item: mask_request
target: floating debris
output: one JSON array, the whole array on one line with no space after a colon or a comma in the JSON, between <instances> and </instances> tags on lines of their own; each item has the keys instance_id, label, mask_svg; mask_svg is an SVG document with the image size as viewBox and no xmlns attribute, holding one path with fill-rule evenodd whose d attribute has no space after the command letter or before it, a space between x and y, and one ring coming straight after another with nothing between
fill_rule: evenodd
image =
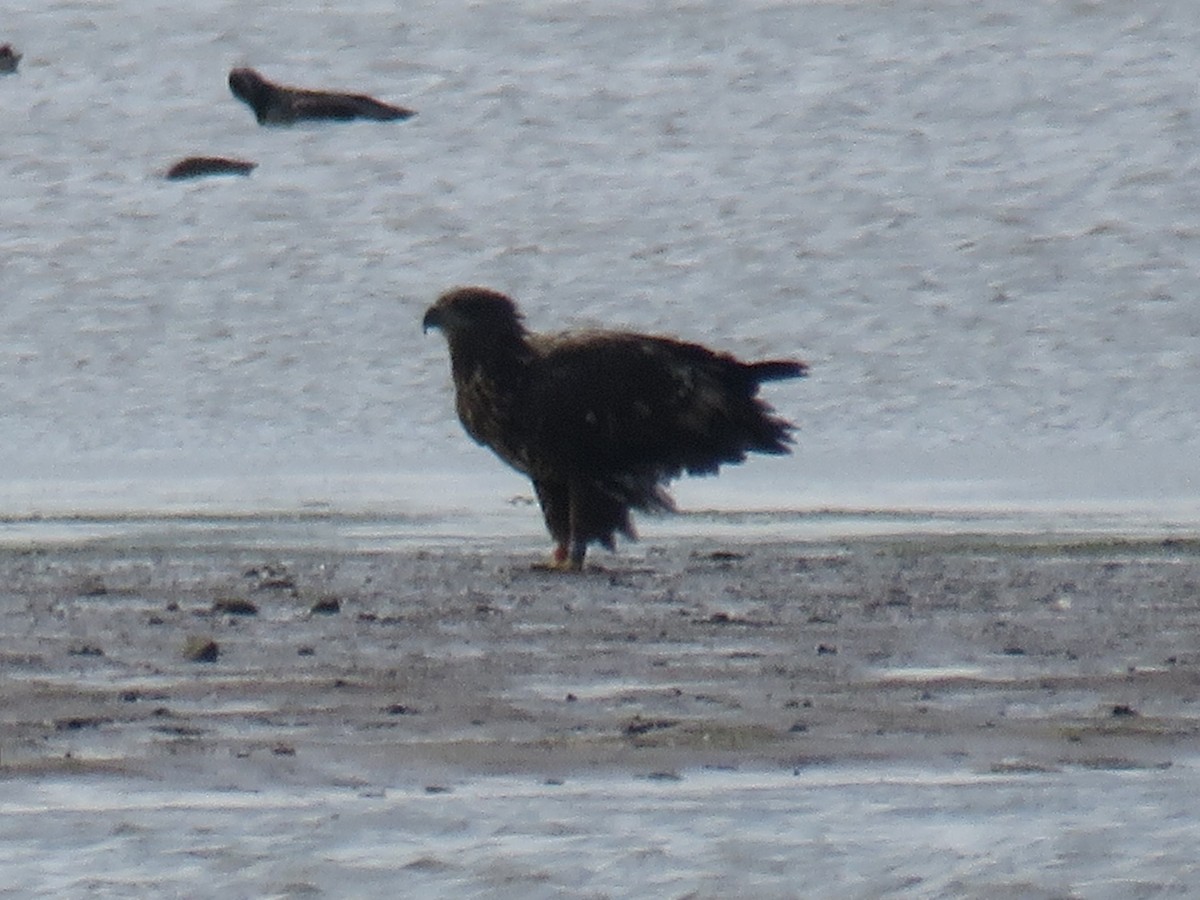
<instances>
[{"instance_id":1,"label":"floating debris","mask_svg":"<svg viewBox=\"0 0 1200 900\"><path fill-rule=\"evenodd\" d=\"M0 46L0 74L12 74L16 72L19 63L23 55L16 51L11 44L6 43Z\"/></svg>"},{"instance_id":2,"label":"floating debris","mask_svg":"<svg viewBox=\"0 0 1200 900\"><path fill-rule=\"evenodd\" d=\"M213 175L249 175L258 164L250 161L223 157L198 156L181 159L172 165L165 174L167 180L180 180Z\"/></svg>"}]
</instances>

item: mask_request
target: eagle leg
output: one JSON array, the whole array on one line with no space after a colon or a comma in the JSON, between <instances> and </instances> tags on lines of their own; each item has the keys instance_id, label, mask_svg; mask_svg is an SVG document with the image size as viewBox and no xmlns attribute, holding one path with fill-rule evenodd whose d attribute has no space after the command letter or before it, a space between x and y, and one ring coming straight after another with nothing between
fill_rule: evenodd
<instances>
[{"instance_id":1,"label":"eagle leg","mask_svg":"<svg viewBox=\"0 0 1200 900\"><path fill-rule=\"evenodd\" d=\"M578 572L583 569L589 543L597 542L611 550L614 545L614 533L618 531L633 538L633 531L627 505L598 486L582 480L562 482L534 479L533 484L547 527L556 545L551 562L542 568L568 572Z\"/></svg>"},{"instance_id":2,"label":"eagle leg","mask_svg":"<svg viewBox=\"0 0 1200 900\"><path fill-rule=\"evenodd\" d=\"M565 562L564 568L569 571L582 571L584 560L587 549L587 544L586 540L573 539L570 546L569 556Z\"/></svg>"},{"instance_id":3,"label":"eagle leg","mask_svg":"<svg viewBox=\"0 0 1200 900\"><path fill-rule=\"evenodd\" d=\"M535 567L561 571L572 571L572 565L569 561L569 549L571 540L570 495L568 486L564 483L533 478L533 485L548 530L556 544L550 563Z\"/></svg>"},{"instance_id":4,"label":"eagle leg","mask_svg":"<svg viewBox=\"0 0 1200 900\"><path fill-rule=\"evenodd\" d=\"M560 549L568 549L563 565L564 570L578 572L582 570L589 540L587 532L588 528L585 489L579 482L572 481L568 486L568 540L565 546L560 542Z\"/></svg>"}]
</instances>

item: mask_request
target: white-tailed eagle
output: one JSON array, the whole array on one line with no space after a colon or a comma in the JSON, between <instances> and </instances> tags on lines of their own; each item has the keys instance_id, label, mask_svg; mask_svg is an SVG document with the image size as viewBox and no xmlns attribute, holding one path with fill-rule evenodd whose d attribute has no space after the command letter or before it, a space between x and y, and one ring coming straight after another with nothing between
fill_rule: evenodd
<instances>
[{"instance_id":1,"label":"white-tailed eagle","mask_svg":"<svg viewBox=\"0 0 1200 900\"><path fill-rule=\"evenodd\" d=\"M629 511L669 512L674 506L663 486L683 474L715 474L721 465L743 462L748 453L788 454L793 426L757 397L760 383L803 376L808 366L796 360L740 361L733 356L672 338L617 331L589 331L543 334L527 331L514 301L497 291L468 286L444 293L424 315L423 329L439 328L448 340L458 416L470 436L531 479L549 531L556 544L555 566L579 571L591 542L613 549L616 533L635 538Z\"/></svg>"}]
</instances>

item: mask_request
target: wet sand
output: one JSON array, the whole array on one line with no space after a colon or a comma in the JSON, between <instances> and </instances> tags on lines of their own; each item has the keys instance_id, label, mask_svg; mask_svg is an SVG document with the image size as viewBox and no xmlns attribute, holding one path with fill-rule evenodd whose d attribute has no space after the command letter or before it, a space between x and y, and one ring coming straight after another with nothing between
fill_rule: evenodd
<instances>
[{"instance_id":1,"label":"wet sand","mask_svg":"<svg viewBox=\"0 0 1200 900\"><path fill-rule=\"evenodd\" d=\"M339 886L382 895L402 882L455 896L496 890L496 867L527 857L542 861L514 877L536 896L566 893L718 896L735 888L788 897L787 884L819 875L841 896L951 896L961 888L1053 896L1118 896L1132 878L1167 893L1194 871L1184 837L1174 860L1168 833L1187 811L1170 807L1199 786L1200 541L1184 537L1013 535L879 537L766 543L678 539L599 557L577 577L532 570L535 554L490 543L386 550L320 546L259 548L244 542L162 540L151 531L139 537L14 545L1 551L0 760L6 828L27 845L7 855L19 889L89 893L97 871L50 877L73 860L131 859L115 890L207 888L254 893L336 892ZM209 841L231 848L275 835L250 868L189 855L189 875L139 856L151 832L175 854L192 845L199 820ZM1039 864L1038 846L1085 820L1099 830L1075 868L1055 849ZM589 848L546 856L543 830L504 842L515 821L556 822ZM1159 847L1148 871L1108 849L1111 828L1141 816L1137 846ZM486 872L464 859L453 835L490 821ZM610 868L633 851L662 853L661 884L646 865ZM788 845L813 828L837 857ZM906 807L931 833L886 825ZM372 862L366 867L325 851L341 842ZM711 844L769 829L735 853ZM319 821L328 834L315 852L301 835ZM955 853L913 858L913 841L927 852L947 841ZM997 872L1004 851L1033 868ZM285 878L291 853L315 853L307 863ZM952 837L965 827L978 832L969 850Z\"/></svg>"}]
</instances>

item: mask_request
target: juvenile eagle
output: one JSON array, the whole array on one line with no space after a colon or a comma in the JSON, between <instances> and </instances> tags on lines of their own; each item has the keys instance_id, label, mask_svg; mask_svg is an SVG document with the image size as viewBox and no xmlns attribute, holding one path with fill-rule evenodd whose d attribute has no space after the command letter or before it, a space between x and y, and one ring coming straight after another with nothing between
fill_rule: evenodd
<instances>
[{"instance_id":1,"label":"juvenile eagle","mask_svg":"<svg viewBox=\"0 0 1200 900\"><path fill-rule=\"evenodd\" d=\"M531 479L549 531L556 544L555 567L581 570L589 543L595 542L613 550L616 532L634 539L630 510L671 511L673 504L663 485L683 474L716 474L721 464L742 462L748 453L788 454L792 427L756 395L762 382L803 376L807 368L803 361L777 360L747 363L696 344L628 332L598 331L540 334L528 331L513 300L497 291L468 286L446 292L425 312L422 329L439 328L448 340L458 416L470 436Z\"/></svg>"},{"instance_id":2,"label":"juvenile eagle","mask_svg":"<svg viewBox=\"0 0 1200 900\"><path fill-rule=\"evenodd\" d=\"M229 72L228 83L232 93L252 108L260 125L289 125L301 120L340 120L367 119L385 121L407 119L416 114L413 110L383 102L365 94L295 88L273 83L252 68L235 68Z\"/></svg>"}]
</instances>

